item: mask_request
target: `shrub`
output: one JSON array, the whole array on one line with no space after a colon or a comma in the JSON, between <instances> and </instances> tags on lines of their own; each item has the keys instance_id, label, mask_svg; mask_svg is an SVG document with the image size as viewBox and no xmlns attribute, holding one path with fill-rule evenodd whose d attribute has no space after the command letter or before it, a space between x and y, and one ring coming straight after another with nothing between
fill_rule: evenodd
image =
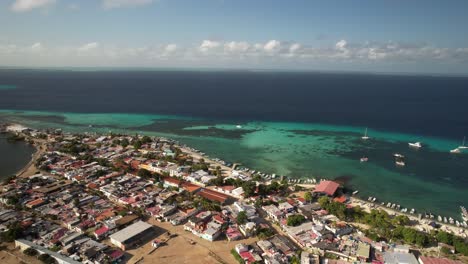
<instances>
[{"instance_id":1,"label":"shrub","mask_svg":"<svg viewBox=\"0 0 468 264\"><path fill-rule=\"evenodd\" d=\"M39 252L35 249L31 247L23 251L24 254L30 256L36 256L38 253Z\"/></svg>"}]
</instances>

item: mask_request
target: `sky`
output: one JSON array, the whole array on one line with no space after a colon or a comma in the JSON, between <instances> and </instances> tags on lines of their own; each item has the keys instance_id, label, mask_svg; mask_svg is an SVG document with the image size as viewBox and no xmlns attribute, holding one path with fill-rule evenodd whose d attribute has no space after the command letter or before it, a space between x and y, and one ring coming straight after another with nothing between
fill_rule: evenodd
<instances>
[{"instance_id":1,"label":"sky","mask_svg":"<svg viewBox=\"0 0 468 264\"><path fill-rule=\"evenodd\" d=\"M468 1L462 0L439 1L399 0L269 0L90 0L0 0L0 66L7 67L121 67L255 69L421 73L468 74Z\"/></svg>"}]
</instances>

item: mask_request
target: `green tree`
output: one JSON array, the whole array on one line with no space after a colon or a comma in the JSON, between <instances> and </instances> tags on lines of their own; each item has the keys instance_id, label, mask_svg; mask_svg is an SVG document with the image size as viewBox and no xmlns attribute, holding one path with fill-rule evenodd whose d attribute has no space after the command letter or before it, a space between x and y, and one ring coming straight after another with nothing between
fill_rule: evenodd
<instances>
[{"instance_id":1,"label":"green tree","mask_svg":"<svg viewBox=\"0 0 468 264\"><path fill-rule=\"evenodd\" d=\"M35 249L31 247L26 249L22 252L26 255L31 256L36 256L38 253L39 252Z\"/></svg>"},{"instance_id":2,"label":"green tree","mask_svg":"<svg viewBox=\"0 0 468 264\"><path fill-rule=\"evenodd\" d=\"M1 232L0 238L1 236L2 241L8 242L12 242L16 240L17 238L21 236L22 232L22 230L21 226L18 222L14 222L8 226L8 230L2 233Z\"/></svg>"},{"instance_id":3,"label":"green tree","mask_svg":"<svg viewBox=\"0 0 468 264\"><path fill-rule=\"evenodd\" d=\"M292 215L288 216L287 221L287 225L290 226L297 226L301 224L305 221L305 217L303 215L297 214L296 215Z\"/></svg>"},{"instance_id":4,"label":"green tree","mask_svg":"<svg viewBox=\"0 0 468 264\"><path fill-rule=\"evenodd\" d=\"M147 179L152 177L152 173L149 171L145 169L139 169L137 175L145 179Z\"/></svg>"},{"instance_id":5,"label":"green tree","mask_svg":"<svg viewBox=\"0 0 468 264\"><path fill-rule=\"evenodd\" d=\"M38 258L40 261L46 264L55 264L57 263L55 259L48 254L41 254Z\"/></svg>"},{"instance_id":6,"label":"green tree","mask_svg":"<svg viewBox=\"0 0 468 264\"><path fill-rule=\"evenodd\" d=\"M241 211L237 216L237 220L236 218L237 224L241 225L246 223L248 220L248 219L247 215L245 211Z\"/></svg>"},{"instance_id":7,"label":"green tree","mask_svg":"<svg viewBox=\"0 0 468 264\"><path fill-rule=\"evenodd\" d=\"M305 192L304 197L305 200L309 202L312 201L313 196L312 196L311 192Z\"/></svg>"}]
</instances>

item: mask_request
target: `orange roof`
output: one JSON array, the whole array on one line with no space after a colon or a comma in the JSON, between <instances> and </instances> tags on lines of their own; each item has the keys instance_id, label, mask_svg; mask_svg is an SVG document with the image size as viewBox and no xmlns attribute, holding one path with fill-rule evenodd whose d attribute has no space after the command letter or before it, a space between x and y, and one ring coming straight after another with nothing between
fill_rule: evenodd
<instances>
[{"instance_id":1,"label":"orange roof","mask_svg":"<svg viewBox=\"0 0 468 264\"><path fill-rule=\"evenodd\" d=\"M88 188L95 189L99 186L98 185L94 183L89 183L87 186Z\"/></svg>"},{"instance_id":2,"label":"orange roof","mask_svg":"<svg viewBox=\"0 0 468 264\"><path fill-rule=\"evenodd\" d=\"M333 196L337 189L338 189L339 185L338 183L331 181L321 181L316 187L314 191L314 192L323 193L324 193L330 196Z\"/></svg>"},{"instance_id":3,"label":"orange roof","mask_svg":"<svg viewBox=\"0 0 468 264\"><path fill-rule=\"evenodd\" d=\"M182 183L182 188L191 193L196 191L200 189L201 187L191 183Z\"/></svg>"},{"instance_id":4,"label":"orange roof","mask_svg":"<svg viewBox=\"0 0 468 264\"><path fill-rule=\"evenodd\" d=\"M37 199L32 201L31 201L26 204L29 206L34 206L39 205L45 202L44 201L43 199Z\"/></svg>"},{"instance_id":5,"label":"orange roof","mask_svg":"<svg viewBox=\"0 0 468 264\"><path fill-rule=\"evenodd\" d=\"M167 177L163 178L163 181L175 184L180 185L181 181L175 178L170 177Z\"/></svg>"},{"instance_id":6,"label":"orange roof","mask_svg":"<svg viewBox=\"0 0 468 264\"><path fill-rule=\"evenodd\" d=\"M347 199L345 195L342 195L342 196L334 198L333 200L336 202L343 203L345 203Z\"/></svg>"},{"instance_id":7,"label":"orange roof","mask_svg":"<svg viewBox=\"0 0 468 264\"><path fill-rule=\"evenodd\" d=\"M209 200L217 201L221 203L223 203L227 200L229 196L212 190L207 189L203 189L197 193L199 195Z\"/></svg>"},{"instance_id":8,"label":"orange roof","mask_svg":"<svg viewBox=\"0 0 468 264\"><path fill-rule=\"evenodd\" d=\"M111 217L115 215L114 211L111 209L109 210L107 210L103 212L98 216L96 217L96 221L98 222L106 219Z\"/></svg>"}]
</instances>

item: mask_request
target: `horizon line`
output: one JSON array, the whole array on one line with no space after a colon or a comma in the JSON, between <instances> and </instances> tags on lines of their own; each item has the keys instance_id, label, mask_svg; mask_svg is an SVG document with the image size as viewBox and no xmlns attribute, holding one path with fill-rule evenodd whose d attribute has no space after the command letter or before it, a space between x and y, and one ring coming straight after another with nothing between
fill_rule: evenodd
<instances>
[{"instance_id":1,"label":"horizon line","mask_svg":"<svg viewBox=\"0 0 468 264\"><path fill-rule=\"evenodd\" d=\"M9 65L4 66L0 65L0 70L45 70L68 71L83 71L81 72L90 71L158 71L203 72L262 72L269 73L267 72L286 73L311 73L334 74L355 74L370 75L409 76L444 77L459 77L464 78L468 77L468 73L457 73L417 72L403 72L381 71L351 70L331 70L297 69L285 69L263 68L239 68L207 67L162 67L130 66L7 66Z\"/></svg>"}]
</instances>

